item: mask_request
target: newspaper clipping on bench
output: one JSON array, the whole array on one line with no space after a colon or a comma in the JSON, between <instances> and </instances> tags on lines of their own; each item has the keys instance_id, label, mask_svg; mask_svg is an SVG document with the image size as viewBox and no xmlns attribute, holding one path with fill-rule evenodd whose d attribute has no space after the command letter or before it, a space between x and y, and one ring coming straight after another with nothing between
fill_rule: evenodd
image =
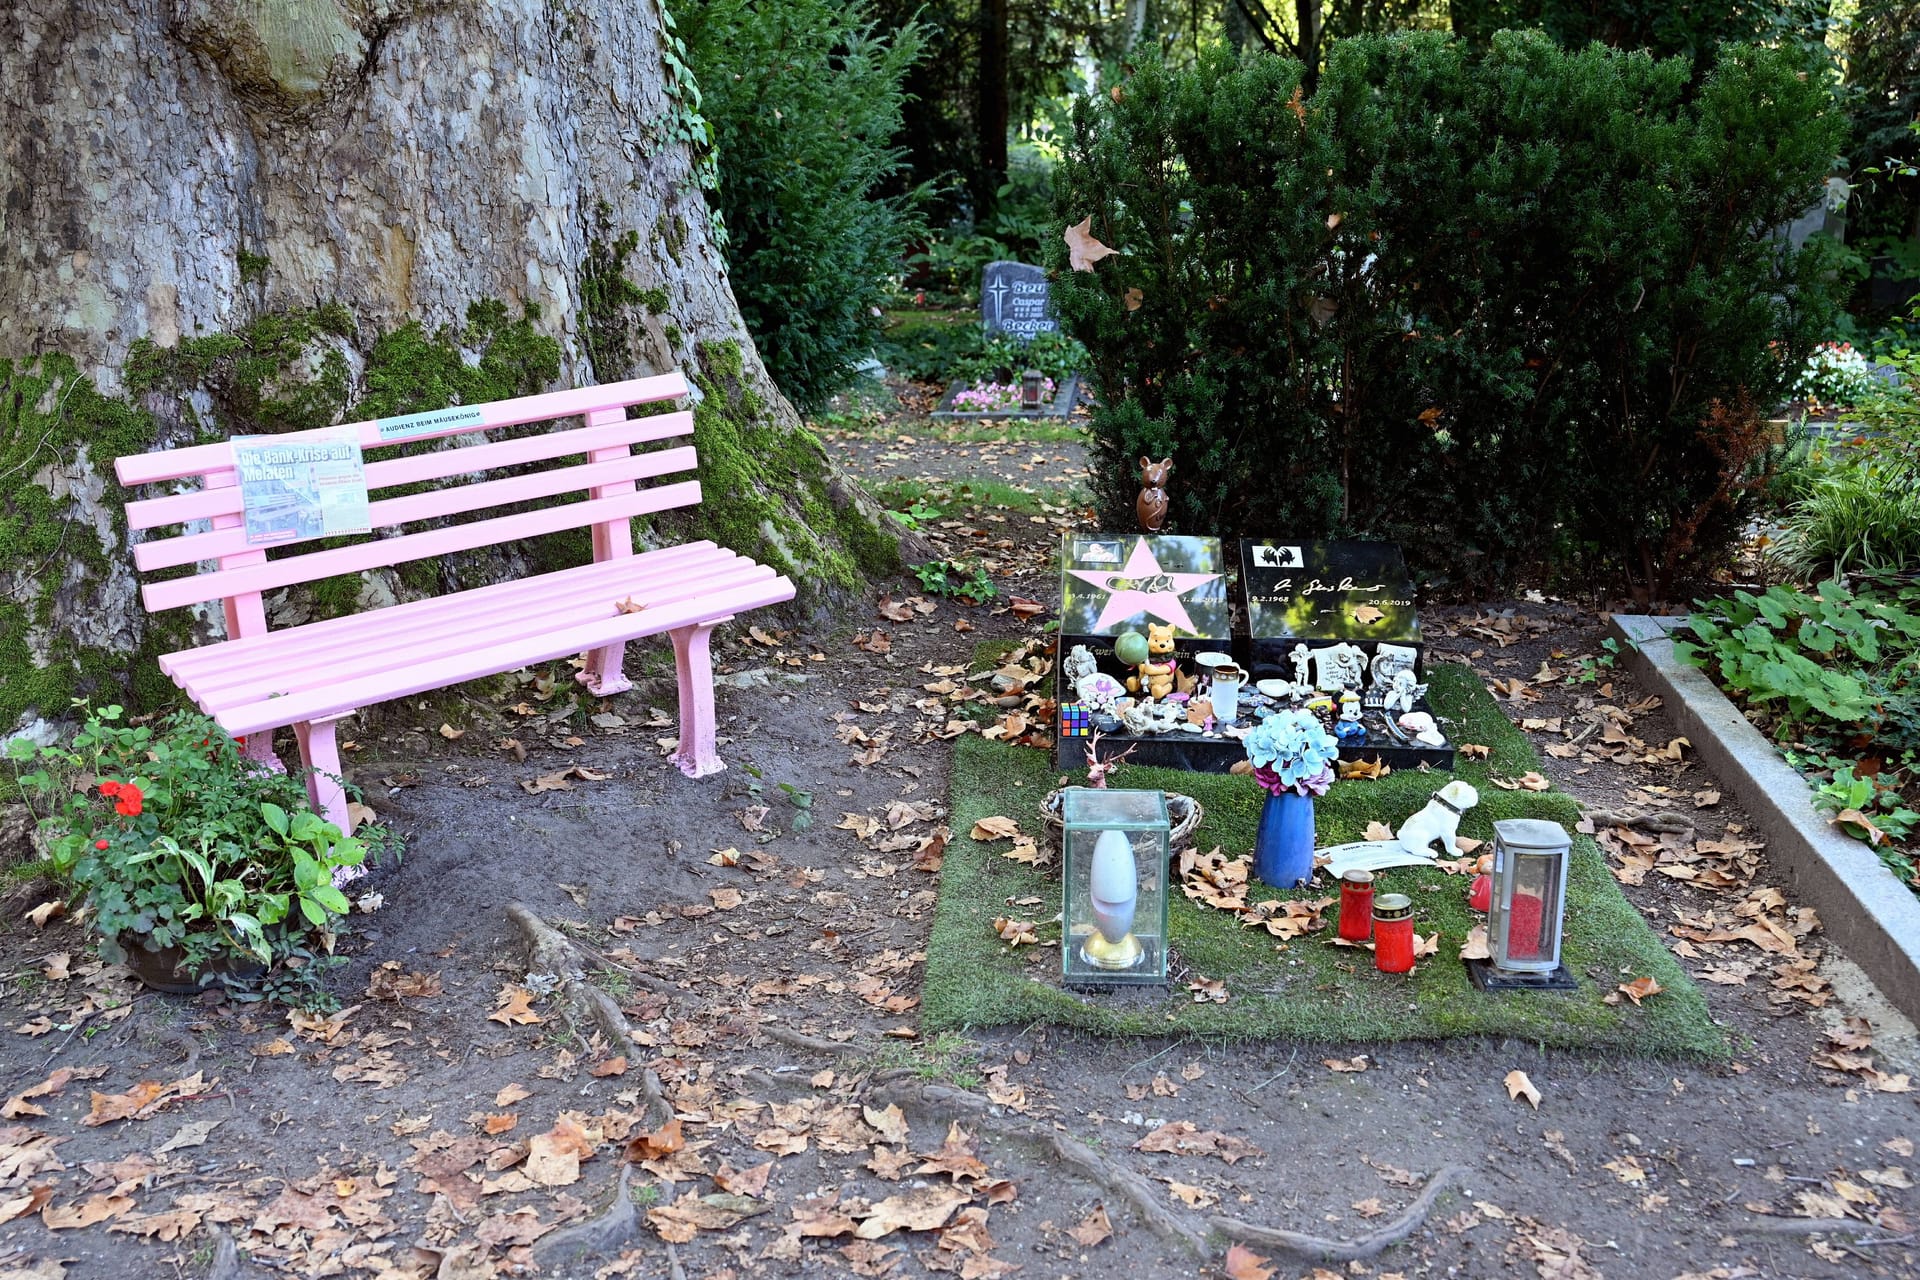
<instances>
[{"instance_id":1,"label":"newspaper clipping on bench","mask_svg":"<svg viewBox=\"0 0 1920 1280\"><path fill-rule=\"evenodd\" d=\"M354 428L344 427L266 436L235 436L231 441L244 512L245 540L248 546L272 546L329 536L369 532L368 492L360 441Z\"/></svg>"}]
</instances>

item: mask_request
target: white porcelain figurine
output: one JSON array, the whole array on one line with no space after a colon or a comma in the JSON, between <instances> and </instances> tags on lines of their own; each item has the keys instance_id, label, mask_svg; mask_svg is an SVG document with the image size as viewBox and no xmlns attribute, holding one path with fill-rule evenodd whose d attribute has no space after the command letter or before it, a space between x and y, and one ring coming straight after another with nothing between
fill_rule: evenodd
<instances>
[{"instance_id":1,"label":"white porcelain figurine","mask_svg":"<svg viewBox=\"0 0 1920 1280\"><path fill-rule=\"evenodd\" d=\"M1429 685L1418 683L1412 671L1403 669L1394 673L1382 707L1383 711L1388 714L1412 712L1416 702L1426 694Z\"/></svg>"},{"instance_id":2,"label":"white porcelain figurine","mask_svg":"<svg viewBox=\"0 0 1920 1280\"><path fill-rule=\"evenodd\" d=\"M1089 908L1097 932L1084 940L1080 953L1087 962L1099 968L1120 969L1131 967L1141 957L1142 947L1130 933L1137 909L1138 873L1130 841L1122 831L1105 830L1096 839L1089 875Z\"/></svg>"},{"instance_id":3,"label":"white porcelain figurine","mask_svg":"<svg viewBox=\"0 0 1920 1280\"><path fill-rule=\"evenodd\" d=\"M1366 669L1366 655L1358 646L1345 642L1314 650L1313 656L1317 669L1316 688L1322 692L1337 693L1341 690L1360 687L1365 683Z\"/></svg>"}]
</instances>

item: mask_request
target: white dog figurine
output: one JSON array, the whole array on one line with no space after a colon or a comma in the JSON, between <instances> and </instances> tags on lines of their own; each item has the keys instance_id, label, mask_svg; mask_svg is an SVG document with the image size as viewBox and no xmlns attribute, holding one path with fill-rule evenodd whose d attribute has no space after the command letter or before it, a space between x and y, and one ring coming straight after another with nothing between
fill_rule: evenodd
<instances>
[{"instance_id":1,"label":"white dog figurine","mask_svg":"<svg viewBox=\"0 0 1920 1280\"><path fill-rule=\"evenodd\" d=\"M1430 856L1432 843L1437 839L1444 853L1455 857L1462 856L1457 844L1457 830L1461 816L1478 803L1477 790L1465 782L1456 780L1446 784L1434 793L1426 806L1403 823L1396 832L1396 841L1409 851Z\"/></svg>"},{"instance_id":2,"label":"white dog figurine","mask_svg":"<svg viewBox=\"0 0 1920 1280\"><path fill-rule=\"evenodd\" d=\"M1393 840L1351 842L1318 850L1328 856L1327 873L1336 881L1351 869L1377 871L1392 867L1431 865L1436 855L1432 845L1437 839L1443 853L1458 857L1457 828L1462 814L1477 804L1478 792L1469 784L1455 780L1435 791L1425 807L1401 824Z\"/></svg>"}]
</instances>

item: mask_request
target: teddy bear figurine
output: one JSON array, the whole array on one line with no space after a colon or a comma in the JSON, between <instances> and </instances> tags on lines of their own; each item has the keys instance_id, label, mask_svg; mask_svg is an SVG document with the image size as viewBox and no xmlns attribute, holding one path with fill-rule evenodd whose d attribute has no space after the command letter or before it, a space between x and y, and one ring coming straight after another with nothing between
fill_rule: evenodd
<instances>
[{"instance_id":1,"label":"teddy bear figurine","mask_svg":"<svg viewBox=\"0 0 1920 1280\"><path fill-rule=\"evenodd\" d=\"M1174 653L1174 627L1170 624L1164 626L1149 623L1147 636L1149 655L1148 660L1137 667L1137 674L1128 678L1127 688L1148 700L1156 700L1167 697L1174 689L1179 674Z\"/></svg>"}]
</instances>

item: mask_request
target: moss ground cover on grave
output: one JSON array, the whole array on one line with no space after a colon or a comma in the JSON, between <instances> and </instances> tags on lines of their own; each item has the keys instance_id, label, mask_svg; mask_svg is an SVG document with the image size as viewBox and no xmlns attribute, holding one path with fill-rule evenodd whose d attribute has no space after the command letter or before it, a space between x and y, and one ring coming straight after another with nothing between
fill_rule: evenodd
<instances>
[{"instance_id":1,"label":"moss ground cover on grave","mask_svg":"<svg viewBox=\"0 0 1920 1280\"><path fill-rule=\"evenodd\" d=\"M1001 813L1038 836L1044 829L1036 805L1059 778L1047 753L966 736L957 746L952 786L952 828L928 952L923 1007L927 1029L1047 1022L1113 1035L1195 1035L1227 1039L1290 1038L1326 1041L1383 1041L1483 1035L1660 1057L1724 1058L1730 1050L1698 991L1615 884L1592 840L1576 836L1570 876L1565 957L1582 984L1576 993L1474 991L1457 951L1476 917L1465 905L1466 878L1422 868L1382 872L1376 887L1413 896L1419 933L1442 933L1438 957L1424 959L1410 978L1378 974L1367 951L1332 946L1332 906L1326 928L1276 949L1278 939L1172 890L1168 929L1178 966L1227 985L1227 1003L1195 1003L1183 985L1088 995L1060 988L1058 941L1059 867L1029 867L1002 856L1010 843L973 841L967 834L977 820ZM1431 699L1459 742L1486 744L1488 760L1462 761L1456 775L1478 788L1482 800L1462 821L1460 833L1490 841L1494 820L1535 816L1574 826L1578 806L1564 793L1501 790L1491 777L1514 778L1538 766L1530 747L1466 667L1436 665ZM1220 844L1229 855L1251 851L1262 794L1246 777L1124 767L1115 775L1118 786L1179 790L1200 800L1207 814L1196 841L1203 850ZM1379 781L1341 781L1315 806L1319 844L1361 839L1369 820L1395 825L1422 805L1446 775L1402 771ZM1003 914L1040 922L1041 946L1008 950L990 923ZM1665 989L1639 1007L1602 1001L1619 983L1651 975ZM1268 892L1256 884L1249 899L1323 897L1338 891ZM1009 904L1038 897L1039 906Z\"/></svg>"}]
</instances>

